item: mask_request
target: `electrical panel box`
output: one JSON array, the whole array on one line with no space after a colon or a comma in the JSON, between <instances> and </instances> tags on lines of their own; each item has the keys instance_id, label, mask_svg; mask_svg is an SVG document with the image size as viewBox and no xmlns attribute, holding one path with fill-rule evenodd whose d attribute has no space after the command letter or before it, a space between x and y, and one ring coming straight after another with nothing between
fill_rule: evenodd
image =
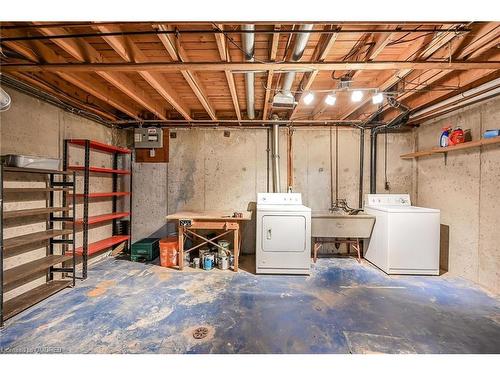
<instances>
[{"instance_id":1,"label":"electrical panel box","mask_svg":"<svg viewBox=\"0 0 500 375\"><path fill-rule=\"evenodd\" d=\"M138 128L134 130L134 148L145 148L150 149L159 148L163 148L163 130L160 128L151 127L147 128Z\"/></svg>"}]
</instances>

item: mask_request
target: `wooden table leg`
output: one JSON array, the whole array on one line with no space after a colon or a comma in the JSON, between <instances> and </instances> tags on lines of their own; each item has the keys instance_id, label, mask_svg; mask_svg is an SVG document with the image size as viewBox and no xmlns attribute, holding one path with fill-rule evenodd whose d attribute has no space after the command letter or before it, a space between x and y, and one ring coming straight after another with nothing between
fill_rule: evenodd
<instances>
[{"instance_id":1,"label":"wooden table leg","mask_svg":"<svg viewBox=\"0 0 500 375\"><path fill-rule=\"evenodd\" d=\"M354 245L353 246L357 252L357 255L358 263L361 263L360 246L360 244L359 239L356 239L356 244Z\"/></svg>"},{"instance_id":2,"label":"wooden table leg","mask_svg":"<svg viewBox=\"0 0 500 375\"><path fill-rule=\"evenodd\" d=\"M178 227L178 247L179 245L178 260L179 270L183 270L184 262L184 227L180 225Z\"/></svg>"},{"instance_id":3,"label":"wooden table leg","mask_svg":"<svg viewBox=\"0 0 500 375\"><path fill-rule=\"evenodd\" d=\"M234 249L234 264L233 268L234 272L238 272L239 258L239 228L234 230L233 231L234 237L233 241L234 241L233 245Z\"/></svg>"},{"instance_id":4,"label":"wooden table leg","mask_svg":"<svg viewBox=\"0 0 500 375\"><path fill-rule=\"evenodd\" d=\"M316 263L317 259L317 254L319 250L321 247L321 243L314 242L316 243L314 243L313 252L313 262Z\"/></svg>"}]
</instances>

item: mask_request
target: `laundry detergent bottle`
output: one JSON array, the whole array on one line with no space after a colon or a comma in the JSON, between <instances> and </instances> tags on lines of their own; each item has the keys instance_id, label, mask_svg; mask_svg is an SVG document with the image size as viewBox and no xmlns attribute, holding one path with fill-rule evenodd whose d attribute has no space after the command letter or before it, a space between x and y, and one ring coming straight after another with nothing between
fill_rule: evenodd
<instances>
[{"instance_id":1,"label":"laundry detergent bottle","mask_svg":"<svg viewBox=\"0 0 500 375\"><path fill-rule=\"evenodd\" d=\"M450 128L452 127L444 127L443 129L442 127L442 132L439 141L439 146L442 147L448 147L449 143L449 136L452 129Z\"/></svg>"}]
</instances>

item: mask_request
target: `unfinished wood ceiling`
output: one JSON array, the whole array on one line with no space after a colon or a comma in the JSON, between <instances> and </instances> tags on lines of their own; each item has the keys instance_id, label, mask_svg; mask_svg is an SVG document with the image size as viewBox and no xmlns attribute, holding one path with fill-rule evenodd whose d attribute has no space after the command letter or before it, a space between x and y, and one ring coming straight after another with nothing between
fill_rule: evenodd
<instances>
[{"instance_id":1,"label":"unfinished wood ceiling","mask_svg":"<svg viewBox=\"0 0 500 375\"><path fill-rule=\"evenodd\" d=\"M72 106L98 116L108 123L125 124L132 121L157 120L167 124L171 121L215 123L226 120L236 120L248 125L245 72L254 72L255 122L269 119L273 113L296 122L327 120L352 122L367 120L380 106L372 104L371 95L377 91L383 92L412 109L424 108L465 90L500 77L500 22L446 23L315 23L300 60L292 61L292 54L301 24L281 23L255 23L253 62L246 61L242 43L242 24L132 22L128 23L5 23L1 24L2 74L36 88ZM298 103L294 109L280 109L272 107L272 99L282 86L284 73L296 71L291 91ZM350 81L350 90L363 89L366 94L360 102L352 102L349 91L339 91L341 79ZM379 120L388 121L398 114L397 110L386 104ZM336 90L337 103L330 106L323 101L332 90ZM314 93L314 100L308 105L303 99L306 92Z\"/></svg>"}]
</instances>

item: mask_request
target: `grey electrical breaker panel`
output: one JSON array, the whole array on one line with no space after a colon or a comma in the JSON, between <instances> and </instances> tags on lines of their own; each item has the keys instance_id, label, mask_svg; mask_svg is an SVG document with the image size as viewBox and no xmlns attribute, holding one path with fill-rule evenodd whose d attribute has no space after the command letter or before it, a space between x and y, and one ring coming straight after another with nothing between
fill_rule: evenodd
<instances>
[{"instance_id":1,"label":"grey electrical breaker panel","mask_svg":"<svg viewBox=\"0 0 500 375\"><path fill-rule=\"evenodd\" d=\"M134 144L135 148L145 148L149 149L158 148L163 148L163 130L160 128L150 127L148 128L138 128L134 130Z\"/></svg>"}]
</instances>

